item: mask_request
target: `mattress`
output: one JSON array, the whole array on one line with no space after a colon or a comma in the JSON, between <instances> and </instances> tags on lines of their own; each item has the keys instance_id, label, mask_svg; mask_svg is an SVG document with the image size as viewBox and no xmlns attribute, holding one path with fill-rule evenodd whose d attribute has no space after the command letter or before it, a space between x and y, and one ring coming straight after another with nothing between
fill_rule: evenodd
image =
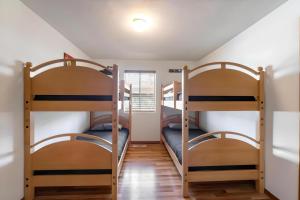
<instances>
[{"instance_id":1,"label":"mattress","mask_svg":"<svg viewBox=\"0 0 300 200\"><path fill-rule=\"evenodd\" d=\"M190 96L188 97L189 101L256 101L256 98L253 96ZM182 93L181 93L177 95L177 100L182 100Z\"/></svg>"},{"instance_id":2,"label":"mattress","mask_svg":"<svg viewBox=\"0 0 300 200\"><path fill-rule=\"evenodd\" d=\"M124 128L123 128L119 130L118 141L118 158L120 159L124 148L126 144L126 142L128 138L129 133L128 129ZM83 134L87 134L99 137L106 140L110 142L112 142L112 132L109 130L88 130ZM78 140L86 140L98 143L96 140L84 138L85 137L77 137ZM109 145L106 145L102 143L99 145L103 146L108 149L110 150L113 148Z\"/></svg>"},{"instance_id":3,"label":"mattress","mask_svg":"<svg viewBox=\"0 0 300 200\"><path fill-rule=\"evenodd\" d=\"M179 129L172 129L168 127L164 127L166 128L163 128L163 134L164 136L166 141L169 145L175 154L178 159L179 162L182 163L182 131ZM190 129L189 132L189 140L206 133L206 132L200 129ZM200 141L196 141L189 144L189 148L190 147L194 145Z\"/></svg>"},{"instance_id":4,"label":"mattress","mask_svg":"<svg viewBox=\"0 0 300 200\"><path fill-rule=\"evenodd\" d=\"M180 164L182 164L182 130L180 129L172 129L168 127L164 127L166 128L163 128L163 134L167 143L175 154ZM201 166L189 167L189 171L194 171L213 170L235 170L252 169L256 169L256 165L232 165L228 166ZM206 133L206 132L200 129L190 129L189 132L189 140ZM188 147L191 147L196 144L199 143L205 139L202 140L198 140L191 143L190 142ZM211 138L213 137L215 136L211 136Z\"/></svg>"},{"instance_id":5,"label":"mattress","mask_svg":"<svg viewBox=\"0 0 300 200\"><path fill-rule=\"evenodd\" d=\"M35 101L112 101L112 96L110 95L35 95L34 98Z\"/></svg>"}]
</instances>

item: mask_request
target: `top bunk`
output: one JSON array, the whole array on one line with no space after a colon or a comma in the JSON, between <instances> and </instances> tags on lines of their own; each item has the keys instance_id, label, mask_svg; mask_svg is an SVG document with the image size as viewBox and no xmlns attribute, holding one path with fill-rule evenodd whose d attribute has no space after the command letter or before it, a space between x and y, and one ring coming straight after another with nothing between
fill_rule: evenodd
<instances>
[{"instance_id":1,"label":"top bunk","mask_svg":"<svg viewBox=\"0 0 300 200\"><path fill-rule=\"evenodd\" d=\"M181 110L182 108L182 103L181 99L182 95L181 88L181 83L178 81L173 81L172 83L162 86L162 105L172 108Z\"/></svg>"},{"instance_id":2,"label":"top bunk","mask_svg":"<svg viewBox=\"0 0 300 200\"><path fill-rule=\"evenodd\" d=\"M186 65L182 71L182 82L180 83L175 81L168 85L162 87L162 105L165 106L181 110L185 108L189 111L227 111L250 110L254 111L263 109L264 99L264 72L262 67L260 67L256 70L240 64L231 62L215 62L209 63L194 68L190 70Z\"/></svg>"},{"instance_id":3,"label":"top bunk","mask_svg":"<svg viewBox=\"0 0 300 200\"><path fill-rule=\"evenodd\" d=\"M57 59L32 67L32 63L26 63L24 71L24 86L25 108L29 109L32 111L110 111L118 107L119 94L118 79L118 65L113 65L112 69L91 61L80 59ZM123 91L130 93L127 86Z\"/></svg>"},{"instance_id":4,"label":"top bunk","mask_svg":"<svg viewBox=\"0 0 300 200\"><path fill-rule=\"evenodd\" d=\"M131 103L132 87L131 85L126 84L124 80L122 80L120 81L119 90L119 101L118 108L122 110L123 111L130 110Z\"/></svg>"}]
</instances>

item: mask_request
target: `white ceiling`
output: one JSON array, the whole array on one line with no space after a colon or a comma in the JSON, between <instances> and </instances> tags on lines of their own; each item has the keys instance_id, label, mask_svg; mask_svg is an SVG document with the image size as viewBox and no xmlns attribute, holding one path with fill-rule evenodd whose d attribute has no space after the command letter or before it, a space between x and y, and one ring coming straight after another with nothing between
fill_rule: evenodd
<instances>
[{"instance_id":1,"label":"white ceiling","mask_svg":"<svg viewBox=\"0 0 300 200\"><path fill-rule=\"evenodd\" d=\"M30 8L92 58L105 59L146 59L169 60L197 60L209 53L226 42L273 10L286 0L121 0L21 0ZM140 33L134 32L130 24L132 15L142 13L150 18L152 26L147 31Z\"/></svg>"}]
</instances>

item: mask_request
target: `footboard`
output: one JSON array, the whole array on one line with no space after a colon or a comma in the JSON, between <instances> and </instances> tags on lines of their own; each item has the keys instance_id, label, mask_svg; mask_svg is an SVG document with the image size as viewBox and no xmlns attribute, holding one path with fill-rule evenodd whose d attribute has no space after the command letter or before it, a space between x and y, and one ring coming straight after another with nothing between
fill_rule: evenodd
<instances>
[{"instance_id":1,"label":"footboard","mask_svg":"<svg viewBox=\"0 0 300 200\"><path fill-rule=\"evenodd\" d=\"M211 132L213 133L208 133L195 138L188 142L194 144L196 141L200 141L188 149L189 180L190 182L197 181L212 181L235 180L258 180L258 171L257 167L259 163L259 142L254 139L242 134L233 132ZM250 140L250 143L246 142Z\"/></svg>"},{"instance_id":2,"label":"footboard","mask_svg":"<svg viewBox=\"0 0 300 200\"><path fill-rule=\"evenodd\" d=\"M111 143L95 136L84 134L64 134L51 137L41 141L31 146L31 148L54 139L65 137L69 137L69 140L52 143L41 148L31 154L31 166L33 178L33 186L37 187L40 186L78 186L111 185L112 175L112 152L107 148L107 145L111 145ZM83 140L76 139L79 135Z\"/></svg>"}]
</instances>

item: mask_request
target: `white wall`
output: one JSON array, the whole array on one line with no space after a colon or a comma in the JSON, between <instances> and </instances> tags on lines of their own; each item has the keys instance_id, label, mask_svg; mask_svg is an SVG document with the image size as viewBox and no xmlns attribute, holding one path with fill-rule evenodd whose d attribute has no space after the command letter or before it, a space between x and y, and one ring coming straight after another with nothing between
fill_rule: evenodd
<instances>
[{"instance_id":1,"label":"white wall","mask_svg":"<svg viewBox=\"0 0 300 200\"><path fill-rule=\"evenodd\" d=\"M297 200L298 186L299 124L299 32L300 0L290 0L267 16L233 39L201 60L198 64L213 61L232 61L255 67L261 66L266 67L266 154L266 188L279 198L283 200ZM254 123L257 119L256 114L250 113L209 112L203 115L204 122L209 121L206 128L211 129L232 129L245 132L251 135L256 131L256 127Z\"/></svg>"},{"instance_id":2,"label":"white wall","mask_svg":"<svg viewBox=\"0 0 300 200\"><path fill-rule=\"evenodd\" d=\"M188 65L193 66L194 63L187 61L154 61L132 60L104 60L98 59L96 61L102 64L107 65L117 64L120 68L120 79L123 80L123 74L124 70L155 70L157 74L157 85L156 92L157 96L156 107L156 112L148 113L143 112L141 113L137 112L133 113L132 124L132 141L159 141L160 139L160 88L161 84L165 84L169 83L174 80L181 81L181 75L179 74L169 73L168 70L170 68L180 68L184 65Z\"/></svg>"},{"instance_id":3,"label":"white wall","mask_svg":"<svg viewBox=\"0 0 300 200\"><path fill-rule=\"evenodd\" d=\"M0 0L0 83L0 178L0 200L20 200L23 196L23 93L22 62L31 61L35 65L46 61L52 59L62 58L63 52L67 52L77 57L87 58L87 56L59 33L18 0ZM52 113L40 113L35 115L36 121L36 132L41 132L38 134L52 133L51 128L55 127L55 130L68 131L79 131L85 128L88 123L88 115L85 113L69 113L54 114ZM66 123L62 119L70 122Z\"/></svg>"},{"instance_id":4,"label":"white wall","mask_svg":"<svg viewBox=\"0 0 300 200\"><path fill-rule=\"evenodd\" d=\"M299 32L300 0L291 0L220 48L203 59L199 63L220 60L229 60L252 66L267 66L266 97L266 188L282 200L297 200L298 168L297 169L299 146L299 86ZM62 57L63 52L67 52L77 57L85 58L87 56L18 0L0 0L0 86L0 182L0 199L11 200L17 200L23 197L23 97L22 62L31 61L34 65L48 60ZM153 69L157 71L157 113L133 113L133 141L159 141L160 95L159 91L161 83L165 84L173 80L180 80L180 75L167 73L168 68L176 68L186 64L195 67L194 63L182 61L100 60L97 61L108 66L114 63L120 65L121 73L126 69ZM70 131L79 132L86 128L88 120L88 113L75 113L66 112L58 114L46 113L35 113L35 131L45 134L63 131ZM257 116L252 113L221 113L210 112L203 116L208 129L222 129L234 127L239 131L251 134L255 132L256 128L253 122ZM213 123L218 116L218 125Z\"/></svg>"}]
</instances>

